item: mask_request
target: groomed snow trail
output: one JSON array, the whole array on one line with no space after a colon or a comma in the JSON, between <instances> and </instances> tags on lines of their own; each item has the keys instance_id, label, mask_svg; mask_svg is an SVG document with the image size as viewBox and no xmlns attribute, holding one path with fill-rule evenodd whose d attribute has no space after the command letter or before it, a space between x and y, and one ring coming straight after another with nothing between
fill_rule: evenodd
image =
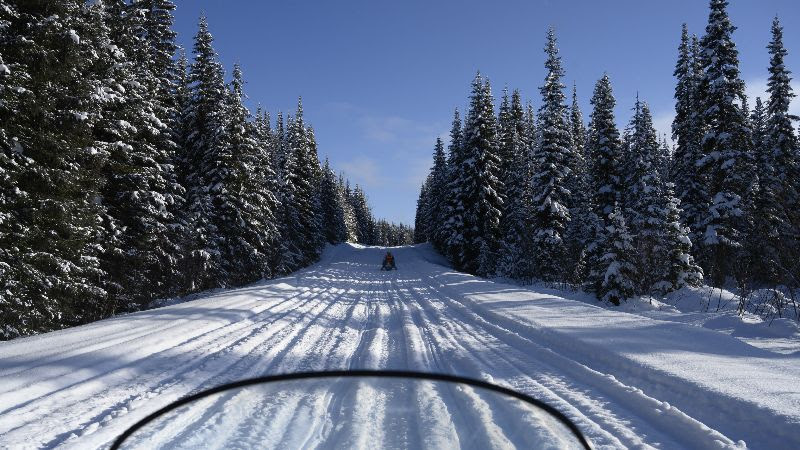
<instances>
[{"instance_id":1,"label":"groomed snow trail","mask_svg":"<svg viewBox=\"0 0 800 450\"><path fill-rule=\"evenodd\" d=\"M385 249L342 245L328 249L320 263L285 278L214 294L198 300L101 321L94 324L0 344L0 448L102 448L141 417L185 395L229 381L268 374L329 369L382 368L443 372L483 379L525 392L552 404L573 419L597 448L800 448L800 358L762 351L721 333L602 309L515 286L478 279L443 267L427 246L395 248L399 271L379 272L379 263ZM341 448L379 446L443 448L456 445L462 437L449 423L466 424L479 435L469 443L480 448L503 437L492 422L504 420L501 407L467 389L457 391L420 386L411 392L375 391L368 386L344 387L334 396L303 396L293 391L252 405L260 415L229 416L231 434L256 419L271 426L252 437L252 447L275 441L284 447L312 447L324 437ZM388 413L400 401L415 403L428 419L406 442L397 442L393 429L405 427L404 419ZM216 398L199 413L211 415L252 400L231 395ZM348 420L308 422L307 409L325 407L332 419L346 413ZM473 418L454 406L466 400L476 405ZM204 430L190 427L179 432L199 440ZM509 437L508 444L525 446Z\"/></svg>"}]
</instances>

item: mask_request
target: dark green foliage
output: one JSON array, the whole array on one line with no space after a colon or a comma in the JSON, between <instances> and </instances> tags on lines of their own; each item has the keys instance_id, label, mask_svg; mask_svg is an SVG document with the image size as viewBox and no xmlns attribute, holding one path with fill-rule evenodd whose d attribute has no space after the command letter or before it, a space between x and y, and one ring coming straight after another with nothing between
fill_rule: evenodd
<instances>
[{"instance_id":1,"label":"dark green foliage","mask_svg":"<svg viewBox=\"0 0 800 450\"><path fill-rule=\"evenodd\" d=\"M346 195L346 182L319 164L313 130L304 124L301 107L286 130L281 116L273 132L268 115L259 113L254 120L244 105L244 83L240 68L234 67L232 83L226 84L205 19L201 19L190 66L183 53L176 62L171 0L110 0L90 4L77 0L0 3L0 340L89 322L123 311L146 308L156 299L225 286L236 286L290 271L317 260L324 242L340 242L355 238L355 215ZM410 227L381 224L380 241L405 244L410 238ZM367 211L368 242L375 242L374 223L362 191L360 209ZM323 214L322 204L335 206L332 213Z\"/></svg>"}]
</instances>

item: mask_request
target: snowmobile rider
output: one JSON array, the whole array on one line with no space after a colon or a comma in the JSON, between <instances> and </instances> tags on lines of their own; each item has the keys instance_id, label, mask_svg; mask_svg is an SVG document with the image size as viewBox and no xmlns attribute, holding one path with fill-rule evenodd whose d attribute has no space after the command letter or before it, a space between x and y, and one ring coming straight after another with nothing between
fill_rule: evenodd
<instances>
[{"instance_id":1,"label":"snowmobile rider","mask_svg":"<svg viewBox=\"0 0 800 450\"><path fill-rule=\"evenodd\" d=\"M383 260L382 267L381 271L382 270L391 270L393 269L397 270L395 263L394 257L388 250Z\"/></svg>"}]
</instances>

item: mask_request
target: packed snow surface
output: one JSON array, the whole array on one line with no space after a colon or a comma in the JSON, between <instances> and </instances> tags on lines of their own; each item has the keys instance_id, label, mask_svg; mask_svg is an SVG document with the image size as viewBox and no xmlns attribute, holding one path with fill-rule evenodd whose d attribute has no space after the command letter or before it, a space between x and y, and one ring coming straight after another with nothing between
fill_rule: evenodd
<instances>
[{"instance_id":1,"label":"packed snow surface","mask_svg":"<svg viewBox=\"0 0 800 450\"><path fill-rule=\"evenodd\" d=\"M394 248L399 271L380 272L383 248L344 245L328 248L320 263L287 277L233 290L213 292L202 298L48 334L0 343L0 448L95 448L107 446L126 428L149 413L185 395L234 380L269 374L329 369L384 368L442 372L483 379L521 391L549 403L573 419L597 448L800 448L800 357L754 347L725 333L693 325L604 308L558 296L552 290L520 287L481 279L449 270L427 246ZM416 447L512 445L516 441L503 434L503 421L510 418L484 397L468 390L454 391L434 386L403 391L426 424L402 441L392 431L393 397L365 385L343 397L336 382L327 396L313 393L323 387L271 396L259 423L278 428L252 445L283 447L323 442L326 433L347 434L338 445ZM226 429L244 433L251 420L253 396L230 395L206 403L208 421L241 419ZM464 430L452 429L467 395L476 406L468 431L484 438L466 442ZM298 413L309 402L321 403L330 416L325 420ZM160 433L183 433L167 426ZM177 419L167 423L185 427Z\"/></svg>"}]
</instances>

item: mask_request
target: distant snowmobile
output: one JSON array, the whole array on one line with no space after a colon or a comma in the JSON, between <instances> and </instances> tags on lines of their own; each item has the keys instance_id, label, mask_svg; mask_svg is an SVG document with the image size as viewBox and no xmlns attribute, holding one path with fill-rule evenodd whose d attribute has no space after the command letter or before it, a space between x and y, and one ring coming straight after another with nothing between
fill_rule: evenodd
<instances>
[{"instance_id":1,"label":"distant snowmobile","mask_svg":"<svg viewBox=\"0 0 800 450\"><path fill-rule=\"evenodd\" d=\"M382 272L384 270L388 271L393 270L391 269L397 270L394 257L391 253L392 252L387 252L383 260L382 266L381 268Z\"/></svg>"}]
</instances>

